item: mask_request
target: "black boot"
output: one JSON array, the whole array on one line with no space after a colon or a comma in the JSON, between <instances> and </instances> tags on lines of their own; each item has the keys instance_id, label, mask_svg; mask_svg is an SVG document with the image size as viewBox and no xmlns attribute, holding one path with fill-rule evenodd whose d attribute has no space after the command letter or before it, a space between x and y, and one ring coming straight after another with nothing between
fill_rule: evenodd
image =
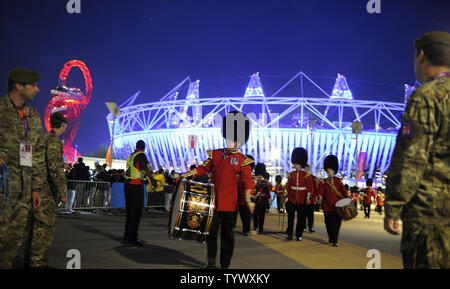
<instances>
[{"instance_id":1,"label":"black boot","mask_svg":"<svg viewBox=\"0 0 450 289\"><path fill-rule=\"evenodd\" d=\"M215 265L215 258L208 258L207 264L205 265L205 269L216 269L217 267Z\"/></svg>"}]
</instances>

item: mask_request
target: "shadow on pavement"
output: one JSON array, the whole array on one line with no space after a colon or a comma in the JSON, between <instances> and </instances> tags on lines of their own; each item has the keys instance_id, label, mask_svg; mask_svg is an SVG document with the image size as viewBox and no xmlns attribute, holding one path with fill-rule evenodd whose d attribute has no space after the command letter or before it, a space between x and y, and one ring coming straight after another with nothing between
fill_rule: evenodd
<instances>
[{"instance_id":1,"label":"shadow on pavement","mask_svg":"<svg viewBox=\"0 0 450 289\"><path fill-rule=\"evenodd\" d=\"M85 232L92 233L106 237L117 242L122 243L123 236L119 236L106 232L100 230L92 227L80 224L72 223L71 226Z\"/></svg>"},{"instance_id":2,"label":"shadow on pavement","mask_svg":"<svg viewBox=\"0 0 450 289\"><path fill-rule=\"evenodd\" d=\"M99 235L110 239L116 241L122 245L112 248L122 256L129 259L134 262L150 264L184 265L193 268L201 268L206 264L179 251L173 250L169 248L148 244L144 242L144 247L134 247L122 244L122 236L118 236L92 227L80 224L70 224L74 227L82 231Z\"/></svg>"},{"instance_id":3,"label":"shadow on pavement","mask_svg":"<svg viewBox=\"0 0 450 289\"><path fill-rule=\"evenodd\" d=\"M135 262L146 264L157 264L178 265L182 265L187 266L193 268L201 268L206 264L203 262L201 262L179 251L173 250L166 247L163 247L150 244L144 244L144 247L139 248L126 246L119 246L114 248L117 252L124 257L129 259Z\"/></svg>"}]
</instances>

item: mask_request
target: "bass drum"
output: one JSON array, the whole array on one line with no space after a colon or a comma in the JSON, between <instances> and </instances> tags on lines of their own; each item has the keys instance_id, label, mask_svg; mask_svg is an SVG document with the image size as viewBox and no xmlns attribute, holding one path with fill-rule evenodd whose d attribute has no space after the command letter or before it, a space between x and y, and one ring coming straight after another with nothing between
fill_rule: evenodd
<instances>
[{"instance_id":1,"label":"bass drum","mask_svg":"<svg viewBox=\"0 0 450 289\"><path fill-rule=\"evenodd\" d=\"M173 199L173 203L170 214L169 223L169 236L172 238L195 240L199 242L205 242L207 237L208 237L214 213L215 199L215 187L213 184L196 182L184 179L180 183L177 191Z\"/></svg>"},{"instance_id":2,"label":"bass drum","mask_svg":"<svg viewBox=\"0 0 450 289\"><path fill-rule=\"evenodd\" d=\"M356 209L355 204L351 198L346 198L339 200L335 205L338 213L342 220L346 221L352 219L356 217L358 213Z\"/></svg>"}]
</instances>

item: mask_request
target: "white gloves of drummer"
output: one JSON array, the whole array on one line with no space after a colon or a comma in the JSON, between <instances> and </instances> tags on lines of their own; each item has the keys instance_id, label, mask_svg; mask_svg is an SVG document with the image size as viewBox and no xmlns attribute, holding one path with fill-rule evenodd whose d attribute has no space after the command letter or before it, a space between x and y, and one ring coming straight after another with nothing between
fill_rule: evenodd
<instances>
[{"instance_id":1,"label":"white gloves of drummer","mask_svg":"<svg viewBox=\"0 0 450 289\"><path fill-rule=\"evenodd\" d=\"M182 175L182 178L187 179L185 178L192 177L198 173L196 169L192 169L194 170L189 171Z\"/></svg>"}]
</instances>

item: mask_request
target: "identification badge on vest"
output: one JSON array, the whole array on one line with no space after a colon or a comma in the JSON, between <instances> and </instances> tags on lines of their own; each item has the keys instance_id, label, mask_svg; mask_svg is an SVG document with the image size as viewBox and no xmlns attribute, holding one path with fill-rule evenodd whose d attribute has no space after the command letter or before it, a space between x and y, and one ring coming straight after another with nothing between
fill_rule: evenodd
<instances>
[{"instance_id":1,"label":"identification badge on vest","mask_svg":"<svg viewBox=\"0 0 450 289\"><path fill-rule=\"evenodd\" d=\"M400 129L400 136L403 137L411 137L412 133L412 123L408 122L403 122L402 125Z\"/></svg>"},{"instance_id":2,"label":"identification badge on vest","mask_svg":"<svg viewBox=\"0 0 450 289\"><path fill-rule=\"evenodd\" d=\"M238 165L239 163L239 159L234 157L230 158L230 161L232 165Z\"/></svg>"},{"instance_id":3,"label":"identification badge on vest","mask_svg":"<svg viewBox=\"0 0 450 289\"><path fill-rule=\"evenodd\" d=\"M22 141L20 144L19 162L20 166L31 167L32 165L32 145L29 143L25 141Z\"/></svg>"}]
</instances>

